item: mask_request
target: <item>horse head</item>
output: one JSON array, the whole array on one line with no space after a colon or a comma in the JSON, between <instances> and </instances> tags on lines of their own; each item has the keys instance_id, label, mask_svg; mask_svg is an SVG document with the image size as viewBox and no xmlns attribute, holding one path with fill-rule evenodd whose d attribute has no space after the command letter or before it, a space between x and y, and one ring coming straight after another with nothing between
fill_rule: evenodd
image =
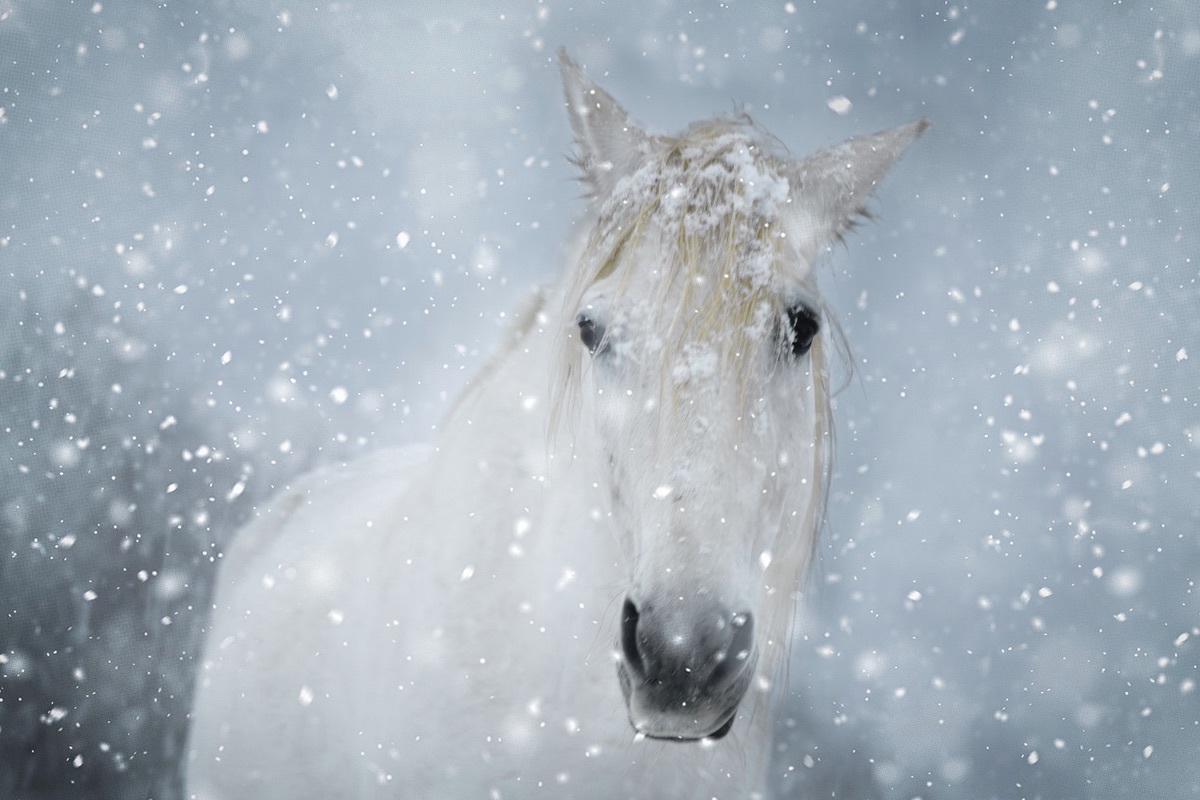
<instances>
[{"instance_id":1,"label":"horse head","mask_svg":"<svg viewBox=\"0 0 1200 800\"><path fill-rule=\"evenodd\" d=\"M925 127L924 121L857 139L798 161L744 114L695 124L678 136L653 136L637 125L617 102L560 52L567 107L577 146L576 160L589 191L594 227L565 289L561 351L562 386L587 436L594 430L597 481L604 490L609 518L628 558L629 576L617 639L618 675L633 729L649 737L684 740L723 736L751 686L785 648L787 623L820 526L831 439L826 361L833 328L818 290L814 263L861 215L875 183Z\"/></svg>"}]
</instances>

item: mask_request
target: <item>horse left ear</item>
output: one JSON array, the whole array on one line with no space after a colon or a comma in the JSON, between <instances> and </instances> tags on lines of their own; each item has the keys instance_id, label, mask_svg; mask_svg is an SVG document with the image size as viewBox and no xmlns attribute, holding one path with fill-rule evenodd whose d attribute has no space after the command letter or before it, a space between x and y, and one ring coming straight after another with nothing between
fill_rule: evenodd
<instances>
[{"instance_id":1,"label":"horse left ear","mask_svg":"<svg viewBox=\"0 0 1200 800\"><path fill-rule=\"evenodd\" d=\"M835 241L861 216L867 216L866 205L877 183L905 150L929 125L928 120L922 119L901 127L847 140L840 145L822 150L794 165L789 178L794 199L805 213L813 229L804 231L802 246L813 248L813 254Z\"/></svg>"},{"instance_id":2,"label":"horse left ear","mask_svg":"<svg viewBox=\"0 0 1200 800\"><path fill-rule=\"evenodd\" d=\"M621 178L632 173L644 160L650 148L650 138L629 116L616 100L587 77L561 47L558 52L568 113L576 141L577 153L573 160L583 173L583 180L590 186L592 198L602 199L608 196Z\"/></svg>"}]
</instances>

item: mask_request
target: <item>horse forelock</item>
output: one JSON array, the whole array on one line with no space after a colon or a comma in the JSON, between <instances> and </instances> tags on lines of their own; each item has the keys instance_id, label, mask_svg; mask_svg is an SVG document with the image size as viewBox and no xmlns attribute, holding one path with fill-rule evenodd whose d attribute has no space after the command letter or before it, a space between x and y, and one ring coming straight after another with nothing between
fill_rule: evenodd
<instances>
[{"instance_id":1,"label":"horse forelock","mask_svg":"<svg viewBox=\"0 0 1200 800\"><path fill-rule=\"evenodd\" d=\"M598 210L596 222L565 287L556 386L555 418L563 415L563 405L573 405L581 372L579 351L572 325L588 291L603 282L612 303L611 315L618 316L636 303L654 315L655 329L665 334L659 363L649 366L665 377L673 374L672 360L686 341L715 344L723 385L737 387L739 400L749 401L757 363L747 355L760 349L756 343L780 333L776 328L786 309L780 286L797 286L819 304L810 264L797 253L786 233L794 213L787 170L793 163L781 144L744 114L695 123L681 135L656 137L643 165L620 180Z\"/></svg>"}]
</instances>

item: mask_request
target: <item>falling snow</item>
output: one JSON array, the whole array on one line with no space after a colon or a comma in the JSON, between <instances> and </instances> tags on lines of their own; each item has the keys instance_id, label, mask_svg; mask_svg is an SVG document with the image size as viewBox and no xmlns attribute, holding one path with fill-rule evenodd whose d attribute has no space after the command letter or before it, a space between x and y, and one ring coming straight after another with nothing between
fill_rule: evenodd
<instances>
[{"instance_id":1,"label":"falling snow","mask_svg":"<svg viewBox=\"0 0 1200 800\"><path fill-rule=\"evenodd\" d=\"M793 648L789 692L779 710L772 778L778 797L1186 797L1200 782L1194 751L1200 654L1196 580L1200 444L1197 257L1200 12L1186 2L1155 10L1129 4L940 5L920 15L868 1L769 4L751 14L737 4L597 6L451 4L432 17L397 16L381 2L270 10L252 3L212 4L201 13L172 4L0 3L0 281L0 398L0 603L0 798L176 797L201 630L221 553L257 503L314 464L337 462L385 444L425 441L497 343L530 284L551 280L579 204L551 52L564 43L655 131L728 108L731 98L799 151L924 116L933 126L869 207L877 220L834 251L820 279L852 352L854 371L834 404L837 456L825 537ZM496 542L515 559L540 531L520 520ZM475 588L488 576L463 562L450 580ZM550 578L556 595L570 595L577 573L567 566ZM288 687L298 706L326 702L309 686ZM588 730L586 718L556 721L564 737ZM697 352L676 377L712 368ZM350 607L327 610L330 626L354 617ZM550 766L546 785L572 785Z\"/></svg>"}]
</instances>

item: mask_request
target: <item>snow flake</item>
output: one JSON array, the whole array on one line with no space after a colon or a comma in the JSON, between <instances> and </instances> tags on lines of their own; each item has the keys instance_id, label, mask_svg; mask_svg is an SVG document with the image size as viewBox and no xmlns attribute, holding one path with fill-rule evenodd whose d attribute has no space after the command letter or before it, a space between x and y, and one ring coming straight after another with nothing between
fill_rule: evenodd
<instances>
[{"instance_id":1,"label":"snow flake","mask_svg":"<svg viewBox=\"0 0 1200 800\"><path fill-rule=\"evenodd\" d=\"M42 716L42 721L47 724L49 724L60 721L67 716L67 709L57 706L53 706L46 714Z\"/></svg>"},{"instance_id":2,"label":"snow flake","mask_svg":"<svg viewBox=\"0 0 1200 800\"><path fill-rule=\"evenodd\" d=\"M575 581L576 573L573 569L566 567L556 583L556 591L562 591L569 585Z\"/></svg>"},{"instance_id":3,"label":"snow flake","mask_svg":"<svg viewBox=\"0 0 1200 800\"><path fill-rule=\"evenodd\" d=\"M852 103L849 99L842 95L838 95L829 99L826 104L833 111L839 115L844 116L850 112L852 108Z\"/></svg>"},{"instance_id":4,"label":"snow flake","mask_svg":"<svg viewBox=\"0 0 1200 800\"><path fill-rule=\"evenodd\" d=\"M1129 598L1138 594L1142 588L1143 578L1141 571L1133 567L1124 566L1114 570L1108 580L1109 591L1114 595L1120 598Z\"/></svg>"}]
</instances>

